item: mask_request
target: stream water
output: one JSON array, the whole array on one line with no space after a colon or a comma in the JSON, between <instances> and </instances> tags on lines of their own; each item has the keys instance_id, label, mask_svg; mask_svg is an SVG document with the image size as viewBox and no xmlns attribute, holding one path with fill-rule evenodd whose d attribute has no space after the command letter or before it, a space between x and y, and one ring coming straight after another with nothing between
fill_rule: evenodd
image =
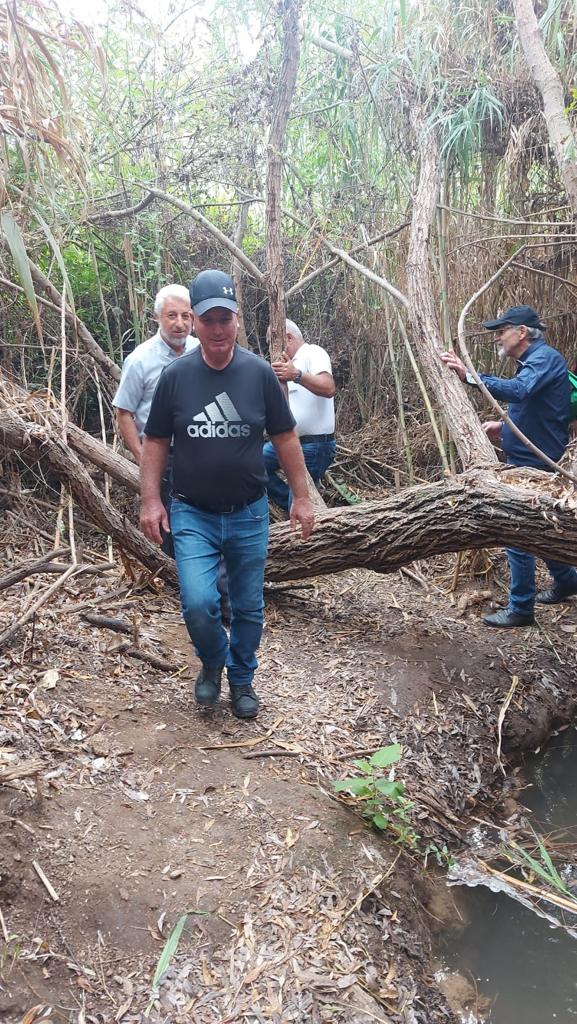
<instances>
[{"instance_id":1,"label":"stream water","mask_svg":"<svg viewBox=\"0 0 577 1024\"><path fill-rule=\"evenodd\" d=\"M467 889L460 887L459 906L464 905L467 920L471 922L464 930L444 940L439 952L444 964L472 981L480 995L491 1000L491 1006L483 1011L483 1018L493 1024L577 1024L577 941L560 928L554 928L507 896L492 893L485 888ZM552 740L542 752L527 762L524 773L530 786L521 793L521 802L533 811L532 824L537 831L550 832L556 829L569 830L571 840L577 840L577 731L571 728Z\"/></svg>"}]
</instances>

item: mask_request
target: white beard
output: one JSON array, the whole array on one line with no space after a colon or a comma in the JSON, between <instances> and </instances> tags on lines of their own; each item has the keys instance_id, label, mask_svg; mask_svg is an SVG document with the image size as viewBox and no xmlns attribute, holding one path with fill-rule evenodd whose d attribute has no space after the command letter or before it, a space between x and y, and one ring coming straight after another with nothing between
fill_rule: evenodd
<instances>
[{"instance_id":1,"label":"white beard","mask_svg":"<svg viewBox=\"0 0 577 1024\"><path fill-rule=\"evenodd\" d=\"M500 359L506 357L506 352L503 346L499 346L497 353Z\"/></svg>"}]
</instances>

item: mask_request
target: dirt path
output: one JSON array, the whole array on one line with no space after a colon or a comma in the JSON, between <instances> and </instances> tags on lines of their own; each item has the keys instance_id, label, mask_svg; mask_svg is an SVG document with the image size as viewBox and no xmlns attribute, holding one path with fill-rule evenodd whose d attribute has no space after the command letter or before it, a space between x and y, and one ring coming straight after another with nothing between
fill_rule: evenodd
<instances>
[{"instance_id":1,"label":"dirt path","mask_svg":"<svg viewBox=\"0 0 577 1024\"><path fill-rule=\"evenodd\" d=\"M154 969L172 926L187 913L186 928L150 1020L239 1021L449 1021L453 1019L430 975L428 891L418 877L422 861L404 857L331 793L330 781L348 774L352 757L397 740L404 745L399 773L407 782L423 842L453 842L495 778L495 723L513 674L521 679L508 720L513 743L548 730L554 717L570 715L577 685L572 666L577 608L546 610L540 615L545 629L497 635L478 624L478 611L456 610L435 584L426 593L410 581L360 571L276 595L269 602L258 684L264 707L256 723L238 723L225 700L216 712L199 711L191 698L196 667L173 599L136 595L127 603L142 617L141 639L151 650L157 639L183 669L170 677L113 653L119 638L85 625L75 616L47 618L37 627L33 660L18 664L18 644L5 660L4 703L0 720L0 753L12 764L39 757L43 763L40 783L23 779L1 789L0 903L4 933L0 1020L17 1022L32 1005L52 1005L54 1021L138 1021L148 1001ZM39 864L60 898L52 901L31 862Z\"/></svg>"}]
</instances>

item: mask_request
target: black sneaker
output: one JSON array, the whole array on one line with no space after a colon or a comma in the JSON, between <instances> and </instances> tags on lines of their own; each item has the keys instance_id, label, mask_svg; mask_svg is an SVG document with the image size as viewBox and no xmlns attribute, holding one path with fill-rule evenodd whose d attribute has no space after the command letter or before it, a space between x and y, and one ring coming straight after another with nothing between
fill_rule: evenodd
<instances>
[{"instance_id":1,"label":"black sneaker","mask_svg":"<svg viewBox=\"0 0 577 1024\"><path fill-rule=\"evenodd\" d=\"M484 623L490 626L500 628L513 628L534 625L535 621L533 614L522 614L514 612L504 608L483 618Z\"/></svg>"},{"instance_id":2,"label":"black sneaker","mask_svg":"<svg viewBox=\"0 0 577 1024\"><path fill-rule=\"evenodd\" d=\"M259 699L253 687L250 684L230 686L232 711L235 716L242 719L251 719L257 716L259 709Z\"/></svg>"},{"instance_id":3,"label":"black sneaker","mask_svg":"<svg viewBox=\"0 0 577 1024\"><path fill-rule=\"evenodd\" d=\"M555 585L548 589L537 593L535 599L538 603L549 605L565 602L573 596L577 595L577 584L566 591Z\"/></svg>"},{"instance_id":4,"label":"black sneaker","mask_svg":"<svg viewBox=\"0 0 577 1024\"><path fill-rule=\"evenodd\" d=\"M222 667L209 667L203 666L196 680L194 694L198 704L209 707L214 706L219 700L221 689L221 683Z\"/></svg>"}]
</instances>

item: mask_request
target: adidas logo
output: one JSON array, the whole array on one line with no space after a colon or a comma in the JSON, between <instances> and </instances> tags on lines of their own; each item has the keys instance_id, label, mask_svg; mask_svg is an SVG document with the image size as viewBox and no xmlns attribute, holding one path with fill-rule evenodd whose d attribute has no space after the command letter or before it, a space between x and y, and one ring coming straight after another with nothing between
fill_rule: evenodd
<instances>
[{"instance_id":1,"label":"adidas logo","mask_svg":"<svg viewBox=\"0 0 577 1024\"><path fill-rule=\"evenodd\" d=\"M216 396L214 401L205 406L205 411L193 416L193 422L187 426L187 434L192 438L234 438L250 436L251 429L249 424L243 423L241 417L229 397L225 392Z\"/></svg>"}]
</instances>

